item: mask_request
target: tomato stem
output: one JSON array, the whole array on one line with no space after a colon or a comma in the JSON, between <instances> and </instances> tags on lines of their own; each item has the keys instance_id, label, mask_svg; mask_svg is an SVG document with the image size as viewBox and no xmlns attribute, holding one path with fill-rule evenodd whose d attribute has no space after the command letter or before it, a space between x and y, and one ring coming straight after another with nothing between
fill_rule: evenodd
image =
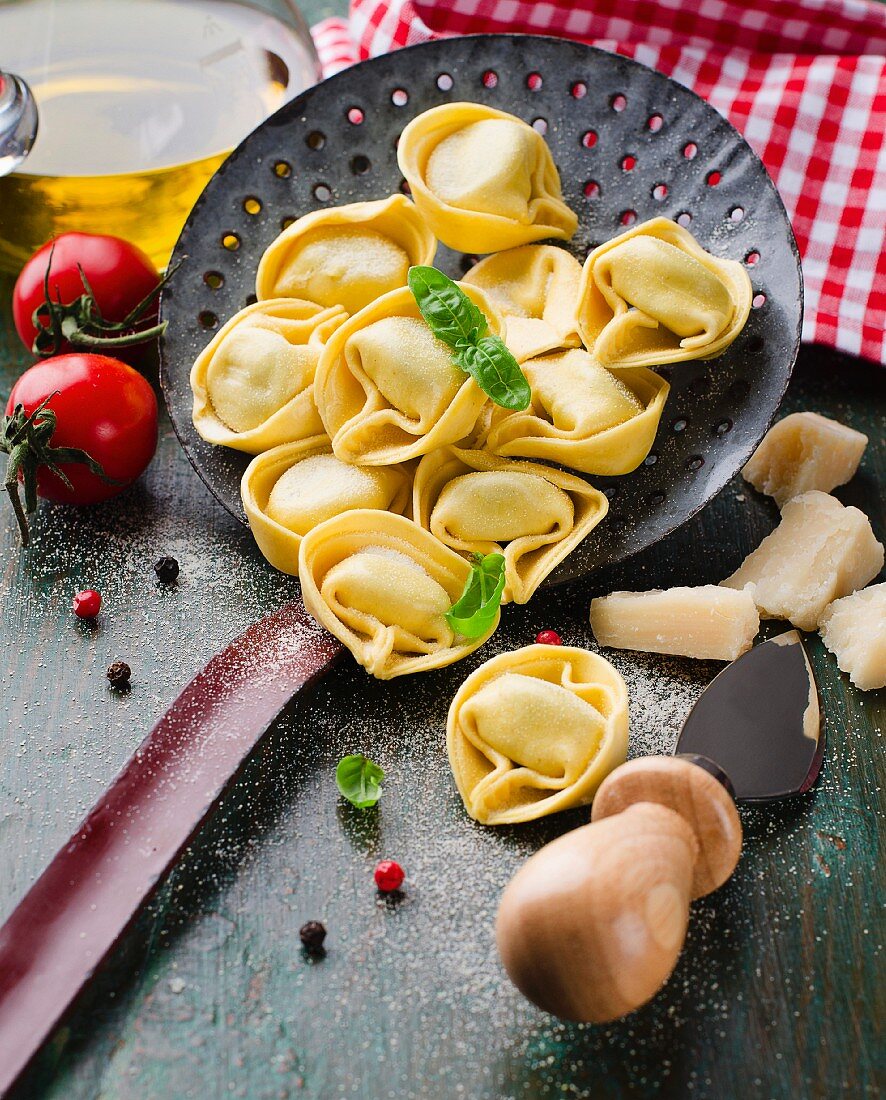
<instances>
[{"instance_id":1,"label":"tomato stem","mask_svg":"<svg viewBox=\"0 0 886 1100\"><path fill-rule=\"evenodd\" d=\"M10 498L19 528L22 547L29 544L30 536L27 516L35 512L38 504L37 475L41 467L48 469L69 489L73 488L71 481L61 468L61 464L84 463L91 472L109 484L124 484L105 474L103 467L86 452L77 448L51 447L51 441L57 422L56 414L47 404L60 391L55 391L43 400L30 414L26 414L22 404L16 405L12 414L5 416L0 424L0 451L8 455L4 487ZM25 499L23 507L19 492L19 484L23 484Z\"/></svg>"},{"instance_id":2,"label":"tomato stem","mask_svg":"<svg viewBox=\"0 0 886 1100\"><path fill-rule=\"evenodd\" d=\"M90 284L82 266L78 266L84 293L71 303L63 304L57 292L55 301L51 296L50 278L54 249L54 244L50 251L43 282L44 300L33 312L32 320L36 333L32 346L33 354L46 357L58 354L66 342L75 349L100 352L105 348L121 348L136 345L160 336L166 330L167 322L161 322L145 328L138 328L152 304L181 264L171 266L149 293L119 322L108 321L103 317Z\"/></svg>"}]
</instances>

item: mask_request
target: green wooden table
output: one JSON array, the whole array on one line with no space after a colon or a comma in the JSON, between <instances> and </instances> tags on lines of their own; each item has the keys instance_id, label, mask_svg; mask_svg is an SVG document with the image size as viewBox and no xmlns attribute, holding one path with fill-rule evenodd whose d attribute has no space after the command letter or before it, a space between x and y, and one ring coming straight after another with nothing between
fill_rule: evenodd
<instances>
[{"instance_id":1,"label":"green wooden table","mask_svg":"<svg viewBox=\"0 0 886 1100\"><path fill-rule=\"evenodd\" d=\"M638 1014L606 1028L562 1024L533 1009L506 982L494 948L493 923L498 896L514 870L540 844L586 819L584 811L522 828L487 830L467 820L451 781L444 749L445 710L461 679L489 655L530 642L540 628L555 627L569 643L594 646L586 620L590 597L610 590L713 582L725 577L776 522L776 507L737 479L700 516L664 542L622 566L508 609L496 638L472 659L440 672L382 685L349 661L283 716L211 822L18 1091L19 1097L119 1100L199 1098L503 1098L669 1096L794 1098L875 1095L883 1085L876 1019L882 1012L882 868L877 825L883 806L884 693L857 693L813 635L809 642L823 700L829 751L814 791L789 804L742 810L747 842L737 873L721 891L695 904L687 949L664 993ZM117 501L83 511L43 506L27 553L17 547L11 512L0 526L0 601L5 629L0 789L0 921L8 913L181 688L217 649L296 592L298 584L268 568L244 531L217 506L192 472L164 418L158 454L144 479ZM886 535L883 494L886 371L822 349L804 348L784 411L811 408L868 432L872 440L857 478L836 495L868 512L881 541ZM632 693L632 755L668 749L686 711L720 665L616 652ZM334 788L333 765L347 751L364 751L386 768L389 782L378 810L361 813L341 803ZM3 394L28 362L11 330L8 281L0 283L0 381ZM387 856L401 860L408 874L406 895L398 904L379 899L371 881L374 862ZM100 588L106 603L96 626L83 624L70 613L71 595L86 585ZM314 962L301 951L297 929L310 917L327 923L329 955ZM113 694L103 673L113 659L125 659L134 669L131 694ZM151 565L166 553L178 557L183 571L175 588L158 587Z\"/></svg>"},{"instance_id":2,"label":"green wooden table","mask_svg":"<svg viewBox=\"0 0 886 1100\"><path fill-rule=\"evenodd\" d=\"M748 838L738 872L721 891L695 904L687 951L663 995L630 1019L603 1029L560 1024L526 1005L504 979L493 944L493 917L500 890L529 851L586 815L566 815L539 825L492 831L467 820L449 777L443 735L447 705L462 678L486 656L530 641L541 627L556 627L570 643L594 645L586 621L589 598L615 588L711 582L725 576L774 524L776 507L738 480L682 531L625 565L506 610L498 636L468 662L419 678L380 684L348 661L284 718L111 965L44 1055L22 1098L339 1097L759 1096L776 1098L875 1094L882 887L876 814L882 813L884 693L856 693L814 636L809 640L824 703L829 748L821 780L811 793L791 803L741 811ZM0 527L4 624L2 762L0 766L0 919L5 916L182 686L216 649L297 590L295 582L274 573L197 480L164 421L158 454L144 480L116 502L84 511L42 507L31 550L18 550L11 513ZM867 510L884 538L884 371L823 350L805 348L785 409L813 408L867 431L872 440L859 475L838 496ZM632 690L632 753L668 748L688 706L720 667L712 663L615 653ZM337 799L332 770L340 754L362 749L386 768L390 782L377 812L355 812ZM378 900L370 878L374 862L386 855L401 860L409 874L405 900L393 905ZM96 627L81 624L69 611L72 592L91 584L102 589L106 606ZM329 956L313 963L300 951L298 927L316 916L329 926ZM3 285L3 388L27 362L11 336ZM133 691L124 697L108 690L103 671L118 657L133 667ZM180 559L182 576L173 590L157 586L151 564L164 553Z\"/></svg>"}]
</instances>

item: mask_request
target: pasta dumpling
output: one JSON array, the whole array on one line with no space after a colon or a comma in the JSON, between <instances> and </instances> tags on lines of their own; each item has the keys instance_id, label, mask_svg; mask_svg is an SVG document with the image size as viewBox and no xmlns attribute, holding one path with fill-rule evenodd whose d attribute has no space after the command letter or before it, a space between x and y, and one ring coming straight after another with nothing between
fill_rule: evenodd
<instances>
[{"instance_id":1,"label":"pasta dumpling","mask_svg":"<svg viewBox=\"0 0 886 1100\"><path fill-rule=\"evenodd\" d=\"M414 520L445 544L463 555L501 553L505 560L505 587L502 602L526 603L541 582L605 516L609 505L605 496L579 477L545 466L501 458L483 451L449 447L424 456L416 472L413 493Z\"/></svg>"},{"instance_id":2,"label":"pasta dumpling","mask_svg":"<svg viewBox=\"0 0 886 1100\"><path fill-rule=\"evenodd\" d=\"M656 218L636 226L592 251L585 262L580 290L579 327L583 341L602 365L612 368L643 366L714 357L724 351L737 337L748 319L753 294L749 276L739 261L717 258L705 251L688 231L666 218Z\"/></svg>"},{"instance_id":3,"label":"pasta dumpling","mask_svg":"<svg viewBox=\"0 0 886 1100\"><path fill-rule=\"evenodd\" d=\"M190 382L194 399L192 420L199 435L208 442L255 454L284 443L308 438L324 431L314 399L313 381L323 342L347 317L341 307L323 308L315 303L294 299L274 299L250 305L228 321L200 354L191 369Z\"/></svg>"},{"instance_id":4,"label":"pasta dumpling","mask_svg":"<svg viewBox=\"0 0 886 1100\"><path fill-rule=\"evenodd\" d=\"M636 368L613 374L601 367L583 349L570 349L521 364L532 391L531 405L523 412L492 409L477 439L485 449L500 455L530 457L561 463L588 474L617 475L628 473L641 464L651 448L669 389L668 383L649 369Z\"/></svg>"},{"instance_id":5,"label":"pasta dumpling","mask_svg":"<svg viewBox=\"0 0 886 1100\"><path fill-rule=\"evenodd\" d=\"M349 313L355 313L383 294L405 284L410 265L431 265L438 243L411 201L399 193L379 201L362 202L315 211L298 219L274 240L262 256L256 278L257 298L295 297L306 299L327 307L341 306Z\"/></svg>"},{"instance_id":6,"label":"pasta dumpling","mask_svg":"<svg viewBox=\"0 0 886 1100\"><path fill-rule=\"evenodd\" d=\"M417 116L403 131L398 146L398 161L417 207L436 236L448 247L465 252L495 252L547 238L570 239L577 227L577 215L562 201L560 180L550 150L541 135L517 117L480 104L461 102L440 105Z\"/></svg>"},{"instance_id":7,"label":"pasta dumpling","mask_svg":"<svg viewBox=\"0 0 886 1100\"><path fill-rule=\"evenodd\" d=\"M447 750L455 781L469 816L486 825L503 825L533 820L552 813L590 803L604 777L626 759L628 738L628 693L622 677L605 658L581 648L535 644L491 658L465 680L450 706L447 724Z\"/></svg>"},{"instance_id":8,"label":"pasta dumpling","mask_svg":"<svg viewBox=\"0 0 886 1100\"><path fill-rule=\"evenodd\" d=\"M479 262L464 277L464 282L482 288L507 322L507 345L519 363L555 349L580 346L581 342L577 327L577 310L582 268L577 260L564 249L549 245L527 245L489 256Z\"/></svg>"},{"instance_id":9,"label":"pasta dumpling","mask_svg":"<svg viewBox=\"0 0 886 1100\"><path fill-rule=\"evenodd\" d=\"M490 637L498 625L500 614L498 610L487 632L473 640L456 634L444 616L460 598L472 570L467 561L408 519L392 513L356 509L330 519L312 529L300 542L299 569L305 606L315 619L337 636L366 670L380 680L448 665L473 651Z\"/></svg>"},{"instance_id":10,"label":"pasta dumpling","mask_svg":"<svg viewBox=\"0 0 886 1100\"><path fill-rule=\"evenodd\" d=\"M403 512L409 504L412 472L402 465L383 467L359 467L343 463L333 455L328 436L320 435L297 443L283 445L257 456L245 470L241 483L241 498L254 537L265 558L277 569L293 575L298 575L298 554L302 537L322 522L349 510L361 508Z\"/></svg>"},{"instance_id":11,"label":"pasta dumpling","mask_svg":"<svg viewBox=\"0 0 886 1100\"><path fill-rule=\"evenodd\" d=\"M423 455L437 447L456 442L472 431L487 398L476 382L453 362L451 350L434 335L422 316L408 286L385 295L346 322L326 345L317 368L315 393L321 417L336 456L346 462L374 465L395 463ZM502 336L504 326L479 289L459 284L486 315L491 333Z\"/></svg>"}]
</instances>

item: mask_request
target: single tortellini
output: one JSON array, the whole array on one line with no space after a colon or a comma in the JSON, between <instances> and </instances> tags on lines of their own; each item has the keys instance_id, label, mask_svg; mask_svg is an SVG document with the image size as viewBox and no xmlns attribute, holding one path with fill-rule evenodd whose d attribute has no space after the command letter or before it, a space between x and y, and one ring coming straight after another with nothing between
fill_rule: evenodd
<instances>
[{"instance_id":1,"label":"single tortellini","mask_svg":"<svg viewBox=\"0 0 886 1100\"><path fill-rule=\"evenodd\" d=\"M753 294L749 276L740 262L715 257L705 251L688 231L666 218L657 218L640 224L590 252L583 268L578 323L583 341L602 365L612 368L645 366L718 356L735 340L747 321Z\"/></svg>"},{"instance_id":2,"label":"single tortellini","mask_svg":"<svg viewBox=\"0 0 886 1100\"><path fill-rule=\"evenodd\" d=\"M413 471L402 465L383 467L358 467L344 463L334 456L327 436L321 435L296 443L283 445L257 456L248 466L241 480L241 498L255 540L266 559L277 569L293 575L298 575L298 554L302 537L316 526L332 517L353 509L378 509L403 513L409 506Z\"/></svg>"},{"instance_id":3,"label":"single tortellini","mask_svg":"<svg viewBox=\"0 0 886 1100\"><path fill-rule=\"evenodd\" d=\"M312 529L300 542L299 569L305 606L319 623L331 631L372 675L382 680L448 665L470 653L484 643L496 629L501 612L497 610L488 630L480 638L468 639L456 634L445 615L461 596L472 569L466 560L407 518L392 513L358 509L332 518Z\"/></svg>"},{"instance_id":4,"label":"single tortellini","mask_svg":"<svg viewBox=\"0 0 886 1100\"><path fill-rule=\"evenodd\" d=\"M398 193L383 200L357 203L315 211L298 219L273 241L262 256L256 276L256 294L259 299L286 297L303 298L327 307L341 306L349 313L355 313L383 294L405 284L410 265L430 265L434 258L437 242L412 202Z\"/></svg>"},{"instance_id":5,"label":"single tortellini","mask_svg":"<svg viewBox=\"0 0 886 1100\"><path fill-rule=\"evenodd\" d=\"M417 116L403 131L398 146L398 161L418 209L439 240L455 250L471 253L495 252L547 238L570 239L577 228L577 216L562 200L560 180L550 150L541 135L517 117L480 104L459 102L437 106Z\"/></svg>"},{"instance_id":6,"label":"single tortellini","mask_svg":"<svg viewBox=\"0 0 886 1100\"><path fill-rule=\"evenodd\" d=\"M542 581L606 515L609 503L604 495L579 477L545 466L501 458L483 451L450 447L433 452L422 459L415 476L413 495L413 519L451 548L467 555L501 553L505 559L505 584L503 602L526 603Z\"/></svg>"},{"instance_id":7,"label":"single tortellini","mask_svg":"<svg viewBox=\"0 0 886 1100\"><path fill-rule=\"evenodd\" d=\"M321 417L335 454L345 462L375 465L395 463L423 455L437 447L456 442L471 432L487 399L474 380L454 363L451 350L434 335L420 313L411 291L405 287L385 295L348 320L327 343L317 369L315 393ZM461 287L486 315L492 334L503 335L503 325L481 291L471 286Z\"/></svg>"},{"instance_id":8,"label":"single tortellini","mask_svg":"<svg viewBox=\"0 0 886 1100\"><path fill-rule=\"evenodd\" d=\"M493 657L469 676L461 686L448 710L447 749L455 781L469 815L483 824L502 825L533 820L552 813L590 803L604 777L626 759L628 738L628 693L622 677L604 657L580 648L537 644Z\"/></svg>"},{"instance_id":9,"label":"single tortellini","mask_svg":"<svg viewBox=\"0 0 886 1100\"><path fill-rule=\"evenodd\" d=\"M577 310L582 269L577 260L564 249L549 245L527 245L489 256L479 262L464 277L464 282L482 288L506 320L508 346L519 363L555 349L581 346L577 325Z\"/></svg>"},{"instance_id":10,"label":"single tortellini","mask_svg":"<svg viewBox=\"0 0 886 1100\"><path fill-rule=\"evenodd\" d=\"M275 299L253 304L238 313L225 324L195 361L189 378L193 394L193 423L199 435L208 442L255 454L281 444L311 437L324 431L314 399L313 381L323 342L347 317L341 307L323 308L311 302L294 299Z\"/></svg>"},{"instance_id":11,"label":"single tortellini","mask_svg":"<svg viewBox=\"0 0 886 1100\"><path fill-rule=\"evenodd\" d=\"M490 411L474 443L496 454L534 458L561 463L587 474L619 475L631 472L642 463L653 443L669 388L666 381L645 367L611 373L599 365L583 349L570 349L521 364L532 391L530 407L519 413L496 408Z\"/></svg>"}]
</instances>

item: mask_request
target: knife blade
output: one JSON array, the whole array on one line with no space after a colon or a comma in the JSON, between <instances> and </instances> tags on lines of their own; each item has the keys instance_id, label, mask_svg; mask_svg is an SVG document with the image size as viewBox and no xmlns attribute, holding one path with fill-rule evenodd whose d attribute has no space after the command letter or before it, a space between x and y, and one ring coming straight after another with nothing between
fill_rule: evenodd
<instances>
[{"instance_id":1,"label":"knife blade","mask_svg":"<svg viewBox=\"0 0 886 1100\"><path fill-rule=\"evenodd\" d=\"M334 665L345 649L311 620L300 601L294 601L255 624L214 657L185 688L0 929L0 1097L10 1089L101 963L110 953L143 904L149 900L287 702Z\"/></svg>"},{"instance_id":2,"label":"knife blade","mask_svg":"<svg viewBox=\"0 0 886 1100\"><path fill-rule=\"evenodd\" d=\"M822 765L825 743L820 720L820 706L816 682L800 634L792 629L754 647L723 669L706 688L685 720L677 741L676 754L697 754L715 762L729 778L736 799L744 801L768 801L801 795L814 784Z\"/></svg>"}]
</instances>

